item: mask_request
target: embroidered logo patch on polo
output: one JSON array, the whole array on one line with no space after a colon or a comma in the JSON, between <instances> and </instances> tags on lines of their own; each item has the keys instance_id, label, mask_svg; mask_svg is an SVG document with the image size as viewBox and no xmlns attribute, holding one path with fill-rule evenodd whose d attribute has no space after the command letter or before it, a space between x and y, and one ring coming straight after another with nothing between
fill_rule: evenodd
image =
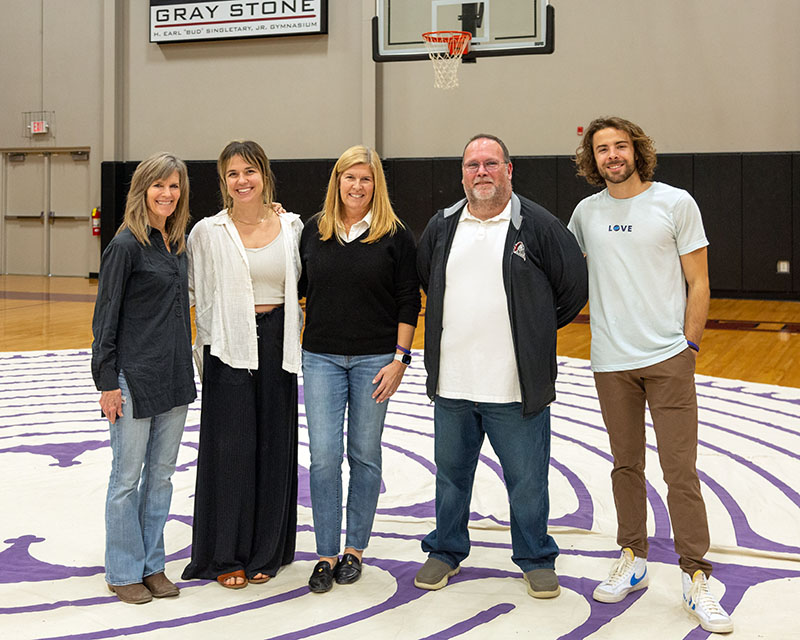
<instances>
[{"instance_id":1,"label":"embroidered logo patch on polo","mask_svg":"<svg viewBox=\"0 0 800 640\"><path fill-rule=\"evenodd\" d=\"M526 260L525 245L520 241L515 244L513 249L513 253L518 256L525 260Z\"/></svg>"}]
</instances>

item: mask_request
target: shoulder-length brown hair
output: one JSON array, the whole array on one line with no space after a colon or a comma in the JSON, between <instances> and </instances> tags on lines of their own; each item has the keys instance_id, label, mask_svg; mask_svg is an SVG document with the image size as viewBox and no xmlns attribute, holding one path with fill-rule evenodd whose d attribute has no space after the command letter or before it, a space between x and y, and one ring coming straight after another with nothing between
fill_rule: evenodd
<instances>
[{"instance_id":1,"label":"shoulder-length brown hair","mask_svg":"<svg viewBox=\"0 0 800 640\"><path fill-rule=\"evenodd\" d=\"M233 200L228 192L226 178L227 165L234 156L239 155L249 164L257 168L261 175L263 183L262 197L264 204L271 206L273 201L275 188L275 179L270 167L270 162L263 148L256 142L249 140L236 140L228 143L219 156L217 164L219 183L223 205L230 213L233 206Z\"/></svg>"},{"instance_id":2,"label":"shoulder-length brown hair","mask_svg":"<svg viewBox=\"0 0 800 640\"><path fill-rule=\"evenodd\" d=\"M141 162L134 171L127 197L123 221L117 233L127 228L142 245L149 245L149 222L147 204L147 191L153 183L167 179L176 171L179 176L180 195L174 212L166 220L165 229L171 246L177 247L176 253L180 255L185 249L185 239L186 229L189 219L189 183L186 165L182 160L169 153L158 153Z\"/></svg>"},{"instance_id":3,"label":"shoulder-length brown hair","mask_svg":"<svg viewBox=\"0 0 800 640\"><path fill-rule=\"evenodd\" d=\"M637 171L642 181L648 181L652 180L657 163L657 159L655 147L653 140L645 134L641 127L623 118L611 116L594 119L589 125L585 132L580 145L576 150L575 162L578 175L583 177L591 184L597 186L605 186L605 181L598 171L593 149L593 136L597 131L608 128L612 128L626 132L630 137L634 146L634 158Z\"/></svg>"},{"instance_id":4,"label":"shoulder-length brown hair","mask_svg":"<svg viewBox=\"0 0 800 640\"><path fill-rule=\"evenodd\" d=\"M346 150L340 157L333 168L329 181L323 210L319 213L318 224L321 240L326 241L333 237L342 243L337 232L337 222L341 222L344 205L341 199L339 184L341 175L356 164L368 164L373 175L374 187L371 205L372 215L368 235L362 242L374 243L387 234L393 235L403 224L394 212L389 197L380 157L373 149L362 145L356 145Z\"/></svg>"}]
</instances>

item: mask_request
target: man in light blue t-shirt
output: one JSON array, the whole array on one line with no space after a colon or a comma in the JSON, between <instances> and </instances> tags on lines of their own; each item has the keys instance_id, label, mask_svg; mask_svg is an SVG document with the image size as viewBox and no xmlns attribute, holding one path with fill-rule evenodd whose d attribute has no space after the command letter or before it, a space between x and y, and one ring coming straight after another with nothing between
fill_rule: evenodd
<instances>
[{"instance_id":1,"label":"man in light blue t-shirt","mask_svg":"<svg viewBox=\"0 0 800 640\"><path fill-rule=\"evenodd\" d=\"M591 184L607 188L579 202L569 224L587 258L591 331L591 362L603 418L608 432L614 461L611 477L618 522L617 543L623 548L607 579L599 584L592 597L601 602L618 602L648 583L646 560L648 550L645 466L645 402L649 406L658 447L659 458L668 490L668 507L681 569L684 605L708 632L732 632L733 622L707 587L712 565L703 558L710 546L707 517L696 469L697 437L697 405L694 380L695 362L707 316L709 297L706 239L698 206L688 192L652 180L657 160L653 142L637 125L619 117L595 119L588 127L576 156L577 171Z\"/></svg>"}]
</instances>

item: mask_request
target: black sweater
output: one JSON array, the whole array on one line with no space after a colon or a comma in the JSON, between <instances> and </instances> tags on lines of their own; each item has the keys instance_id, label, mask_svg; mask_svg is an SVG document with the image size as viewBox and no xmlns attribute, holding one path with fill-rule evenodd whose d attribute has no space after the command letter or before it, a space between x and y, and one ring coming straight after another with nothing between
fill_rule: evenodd
<instances>
[{"instance_id":1,"label":"black sweater","mask_svg":"<svg viewBox=\"0 0 800 640\"><path fill-rule=\"evenodd\" d=\"M394 352L397 339L398 322L416 326L420 307L419 283L416 271L416 250L413 236L407 228L399 228L395 234L385 236L373 243L363 243L368 231L352 242L341 244L334 238L322 243L318 229L318 215L311 219L303 230L300 246L302 270L298 293L306 296L306 320L302 347L310 352L344 355L368 355Z\"/></svg>"}]
</instances>

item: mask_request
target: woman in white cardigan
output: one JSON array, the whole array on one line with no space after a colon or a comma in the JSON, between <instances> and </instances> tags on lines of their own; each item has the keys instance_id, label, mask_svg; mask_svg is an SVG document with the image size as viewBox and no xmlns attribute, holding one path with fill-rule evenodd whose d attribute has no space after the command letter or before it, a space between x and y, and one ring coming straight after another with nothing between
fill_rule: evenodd
<instances>
[{"instance_id":1,"label":"woman in white cardigan","mask_svg":"<svg viewBox=\"0 0 800 640\"><path fill-rule=\"evenodd\" d=\"M233 141L222 151L217 164L225 210L196 224L189 237L189 286L196 313L195 361L202 376L202 404L191 561L183 573L183 578L216 579L223 587L236 589L274 577L280 567L293 561L295 545L297 486L297 374L300 368L300 329L303 319L296 292L301 267L298 246L302 223L296 213L277 213L273 201L274 180L266 153L253 141Z\"/></svg>"}]
</instances>

